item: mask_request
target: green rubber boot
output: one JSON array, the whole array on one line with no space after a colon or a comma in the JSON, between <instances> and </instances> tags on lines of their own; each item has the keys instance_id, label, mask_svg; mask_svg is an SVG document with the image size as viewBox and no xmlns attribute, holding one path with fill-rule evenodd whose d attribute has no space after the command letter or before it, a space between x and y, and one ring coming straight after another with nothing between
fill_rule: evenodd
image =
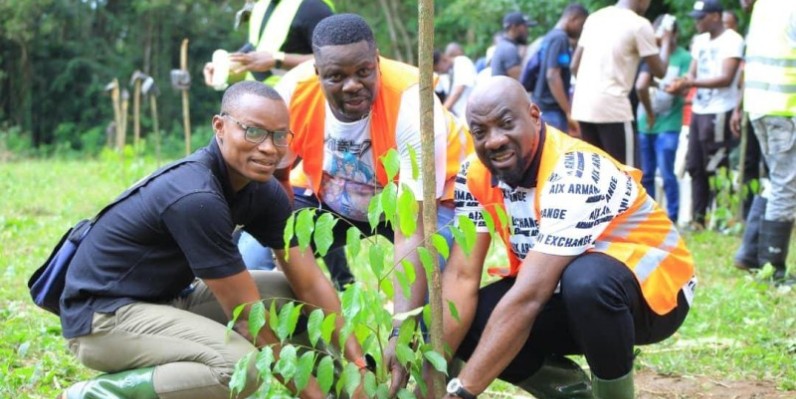
<instances>
[{"instance_id":1,"label":"green rubber boot","mask_svg":"<svg viewBox=\"0 0 796 399\"><path fill-rule=\"evenodd\" d=\"M591 383L588 376L578 364L566 357L557 355L548 355L540 369L530 377L516 385L539 399L593 399Z\"/></svg>"},{"instance_id":2,"label":"green rubber boot","mask_svg":"<svg viewBox=\"0 0 796 399\"><path fill-rule=\"evenodd\" d=\"M60 399L158 399L153 386L153 376L154 368L145 368L143 369L137 369L111 374L104 374L87 381L83 381L73 385L66 390Z\"/></svg>"},{"instance_id":3,"label":"green rubber boot","mask_svg":"<svg viewBox=\"0 0 796 399\"><path fill-rule=\"evenodd\" d=\"M594 396L595 399L635 399L633 376L633 372L632 370L624 376L611 380L604 380L592 375L592 384Z\"/></svg>"}]
</instances>

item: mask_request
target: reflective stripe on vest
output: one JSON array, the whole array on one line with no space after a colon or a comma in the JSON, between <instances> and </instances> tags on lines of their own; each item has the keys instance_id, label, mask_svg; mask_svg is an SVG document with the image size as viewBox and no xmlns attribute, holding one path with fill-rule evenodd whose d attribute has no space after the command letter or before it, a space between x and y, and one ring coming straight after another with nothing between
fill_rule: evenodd
<instances>
[{"instance_id":1,"label":"reflective stripe on vest","mask_svg":"<svg viewBox=\"0 0 796 399\"><path fill-rule=\"evenodd\" d=\"M256 51L266 51L270 53L278 52L284 43L286 39L295 16L303 0L282 0L275 7L264 29L261 29L262 22L271 0L262 0L257 2L253 8L249 24L249 31L248 40L256 49ZM270 80L269 79L265 83L274 86L278 80L278 78ZM248 71L245 78L247 80L255 80L255 77Z\"/></svg>"},{"instance_id":2,"label":"reflective stripe on vest","mask_svg":"<svg viewBox=\"0 0 796 399\"><path fill-rule=\"evenodd\" d=\"M311 189L315 194L319 193L323 171L326 101L318 78L314 69L314 61L310 60L294 68L290 73L297 75L297 84L290 101L291 129L295 135L291 143L291 151L302 159L303 175L291 173L291 184ZM397 149L395 133L400 105L405 91L418 83L418 69L403 63L379 57L379 90L371 109L370 132L377 181L382 187L388 183L387 175L380 158L390 149ZM447 151L446 180L454 180L463 159L473 150L472 141L465 126L445 110L448 134Z\"/></svg>"},{"instance_id":3,"label":"reflective stripe on vest","mask_svg":"<svg viewBox=\"0 0 796 399\"><path fill-rule=\"evenodd\" d=\"M777 0L758 0L755 5L750 24L750 30L747 39L747 50L745 59L744 106L745 111L757 114L788 116L796 115L796 47L793 37L788 36L788 29L794 29L792 19L796 17L796 2L790 1L785 2Z\"/></svg>"},{"instance_id":4,"label":"reflective stripe on vest","mask_svg":"<svg viewBox=\"0 0 796 399\"><path fill-rule=\"evenodd\" d=\"M644 296L650 308L658 314L666 314L677 306L677 295L694 275L693 260L682 239L664 211L647 195L640 183L640 174L637 170L618 163L600 150L582 141L571 138L548 125L537 181L535 204L536 218L540 219L539 196L561 157L567 152L578 151L601 154L613 162L620 170L630 174L639 186L639 195L635 202L622 214L613 219L603 233L597 238L591 251L604 253L620 261L633 271L639 282ZM509 229L501 225L496 208L506 209L501 189L491 184L492 178L489 170L473 155L467 175L467 185L473 195L495 221L496 229L504 243L510 263L508 271L499 274L504 277L517 276L522 261L511 251Z\"/></svg>"}]
</instances>

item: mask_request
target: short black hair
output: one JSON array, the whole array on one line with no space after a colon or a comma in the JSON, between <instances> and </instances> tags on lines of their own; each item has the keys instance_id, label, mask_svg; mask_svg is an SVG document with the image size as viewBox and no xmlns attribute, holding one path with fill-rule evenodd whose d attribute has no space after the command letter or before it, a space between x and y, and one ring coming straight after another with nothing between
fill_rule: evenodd
<instances>
[{"instance_id":1,"label":"short black hair","mask_svg":"<svg viewBox=\"0 0 796 399\"><path fill-rule=\"evenodd\" d=\"M435 49L433 52L433 65L436 66L437 66L440 61L441 57L441 53L442 54L440 50Z\"/></svg>"},{"instance_id":2,"label":"short black hair","mask_svg":"<svg viewBox=\"0 0 796 399\"><path fill-rule=\"evenodd\" d=\"M221 113L227 113L235 109L246 94L250 94L274 100L283 101L283 99L275 89L261 82L255 81L243 81L231 85L224 93L221 104Z\"/></svg>"},{"instance_id":3,"label":"short black hair","mask_svg":"<svg viewBox=\"0 0 796 399\"><path fill-rule=\"evenodd\" d=\"M588 17L589 11L582 4L578 3L571 3L564 9L562 15L565 16L577 16Z\"/></svg>"},{"instance_id":4,"label":"short black hair","mask_svg":"<svg viewBox=\"0 0 796 399\"><path fill-rule=\"evenodd\" d=\"M364 19L360 15L349 13L343 13L330 16L320 21L316 26L313 32L312 39L312 43L313 53L317 54L322 47L332 45L345 45L357 43L363 41L367 42L371 49L375 51L376 47L373 31Z\"/></svg>"}]
</instances>

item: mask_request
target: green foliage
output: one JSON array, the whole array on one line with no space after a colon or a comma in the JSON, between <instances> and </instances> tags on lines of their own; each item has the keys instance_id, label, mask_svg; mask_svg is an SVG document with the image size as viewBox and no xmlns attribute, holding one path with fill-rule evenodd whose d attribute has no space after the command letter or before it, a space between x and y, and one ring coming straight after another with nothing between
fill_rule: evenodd
<instances>
[{"instance_id":1,"label":"green foliage","mask_svg":"<svg viewBox=\"0 0 796 399\"><path fill-rule=\"evenodd\" d=\"M36 266L43 261L64 230L79 218L93 214L128 186L156 168L154 159L127 160L112 151L100 161L27 160L23 162L0 163L0 253L0 397L41 399L55 397L63 387L98 374L80 365L68 350L57 318L36 308L30 300L24 282ZM684 382L696 375L718 380L773 381L782 390L796 391L796 366L793 362L796 300L791 289L774 289L763 279L737 271L732 266L732 256L739 243L737 237L706 231L684 237L694 256L700 281L691 313L675 336L661 343L643 347L637 361L638 368L684 377ZM360 312L346 322L354 325L350 331L358 337L366 350L381 364L381 353L393 316L382 305L388 302L389 279L378 280L370 266L369 255L372 244L386 241L367 239L351 259L351 267L358 280L358 295L344 295L344 310L358 301ZM333 390L335 356L316 350L316 376L324 391ZM366 390L372 397L386 397L384 369L365 376ZM335 315L323 315L318 340L308 348L331 342ZM252 360L263 377L273 367L273 352L266 346ZM278 382L269 377L254 397L262 398L288 395ZM487 390L497 396L524 395L519 390L496 381ZM488 256L488 263L501 265L505 260L498 247ZM388 244L380 244L386 265L392 265L392 250ZM791 246L788 264L793 271L796 267L796 245L795 241ZM316 320L307 331L318 331ZM381 278L393 269L385 266ZM411 392L405 390L402 395L411 397ZM318 319L312 311L309 320Z\"/></svg>"}]
</instances>

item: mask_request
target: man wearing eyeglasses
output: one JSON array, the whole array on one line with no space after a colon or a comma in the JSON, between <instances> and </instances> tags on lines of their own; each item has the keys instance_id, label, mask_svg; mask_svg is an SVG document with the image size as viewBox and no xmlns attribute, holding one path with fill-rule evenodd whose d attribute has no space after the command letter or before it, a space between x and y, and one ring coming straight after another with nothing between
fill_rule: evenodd
<instances>
[{"instance_id":1,"label":"man wearing eyeglasses","mask_svg":"<svg viewBox=\"0 0 796 399\"><path fill-rule=\"evenodd\" d=\"M220 113L211 119L215 136L208 146L154 174L143 186L102 214L80 245L70 265L61 302L61 323L71 351L86 367L107 373L69 387L59 398L64 399L135 398L140 399L207 398L224 399L237 396L229 390L230 379L240 359L268 344L278 354L277 340L267 327L253 337L247 325L249 306L242 311L230 335L225 329L236 306L264 301L266 309L278 298L280 303L295 298L311 307L341 314L341 306L332 284L316 266L310 250L288 249L290 262L286 262L282 235L291 207L287 196L273 175L290 142L288 112L278 92L262 83L249 81L232 85L224 94ZM278 260L286 265L283 272L247 271L231 236L237 225L274 248ZM362 369L365 365L360 345L350 336L341 352ZM258 372L251 361L241 398L250 396L259 386ZM313 378L299 396L303 398L324 397Z\"/></svg>"}]
</instances>

